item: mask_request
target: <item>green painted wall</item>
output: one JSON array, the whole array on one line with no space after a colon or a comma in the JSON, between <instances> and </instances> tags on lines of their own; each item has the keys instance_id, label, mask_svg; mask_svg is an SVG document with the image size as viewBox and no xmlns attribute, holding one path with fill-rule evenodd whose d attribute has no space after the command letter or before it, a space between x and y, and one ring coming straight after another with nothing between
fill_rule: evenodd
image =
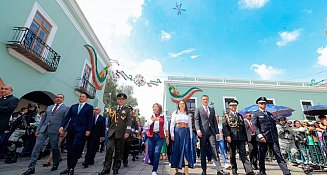
<instances>
[{"instance_id":1,"label":"green painted wall","mask_svg":"<svg viewBox=\"0 0 327 175\"><path fill-rule=\"evenodd\" d=\"M238 110L240 110L248 106L255 104L256 99L261 96L266 96L264 97L275 99L275 105L281 105L290 107L295 110L290 118L291 119L298 119L303 120L304 116L302 113L302 108L300 100L313 100L313 105L320 104L327 104L327 92L309 92L301 91L279 90L268 90L248 88L217 87L201 86L195 86L201 88L203 92L194 93L193 97L197 97L197 107L201 106L201 96L205 94L209 96L209 101L214 103L214 107L218 115L221 116L224 110L224 104L223 97L235 97L239 102ZM168 113L176 110L177 105L171 101L171 96L169 92L168 93L169 88L165 82L165 90L166 102L164 106ZM194 86L187 86L175 85L172 83L173 86L182 94L192 87Z\"/></svg>"},{"instance_id":2,"label":"green painted wall","mask_svg":"<svg viewBox=\"0 0 327 175\"><path fill-rule=\"evenodd\" d=\"M55 37L51 46L55 51L61 55L60 63L56 72L52 73L41 73L33 68L17 59L9 54L6 48L7 41L12 39L13 33L13 27L20 26L24 26L27 18L31 11L35 1L33 0L13 0L2 2L0 8L0 56L1 60L0 67L0 77L7 83L15 86L15 90L14 94L18 97L20 97L31 91L42 90L54 93L62 93L66 95L65 102L66 104L70 105L78 101L78 97L75 92L74 88L77 84L77 78L81 77L84 65L85 59L90 60L88 52L84 46L86 43L80 34L55 0L51 1L36 1L53 21L55 22L58 27ZM103 90L97 92L97 99L88 101L92 104L97 104L99 100L99 105L103 106L102 102Z\"/></svg>"}]
</instances>

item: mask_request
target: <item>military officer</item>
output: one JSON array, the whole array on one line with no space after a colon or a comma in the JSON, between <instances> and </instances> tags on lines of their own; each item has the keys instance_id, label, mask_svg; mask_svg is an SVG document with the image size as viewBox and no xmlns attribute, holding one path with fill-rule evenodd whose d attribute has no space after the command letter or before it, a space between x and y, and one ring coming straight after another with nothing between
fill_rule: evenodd
<instances>
[{"instance_id":1,"label":"military officer","mask_svg":"<svg viewBox=\"0 0 327 175\"><path fill-rule=\"evenodd\" d=\"M131 123L130 108L126 105L124 104L126 99L127 99L127 95L120 92L117 96L117 107L113 107L109 109L109 116L108 127L109 125L108 133L109 143L105 158L103 169L99 174L100 175L106 174L110 174L110 170L112 165L112 160L114 154L114 160L112 170L113 168L113 174L118 174L118 170L120 169L121 163L123 156L124 141L128 138L131 131Z\"/></svg>"},{"instance_id":2,"label":"military officer","mask_svg":"<svg viewBox=\"0 0 327 175\"><path fill-rule=\"evenodd\" d=\"M248 159L246 155L246 152L245 145L247 141L247 137L246 132L243 116L237 112L237 106L239 102L234 99L228 102L228 103L230 111L229 112L225 114L223 124L223 132L227 142L229 143L230 147L230 159L232 167L232 173L233 175L237 175L236 150L240 151L239 152L239 155L245 169L246 175L254 175L254 173L251 164Z\"/></svg>"},{"instance_id":3,"label":"military officer","mask_svg":"<svg viewBox=\"0 0 327 175\"><path fill-rule=\"evenodd\" d=\"M266 174L265 163L265 158L268 147L273 151L273 153L277 160L278 164L284 175L289 175L291 174L281 154L280 149L278 142L278 135L276 125L271 113L267 111L266 112L266 107L267 101L266 97L261 97L256 100L259 110L255 111L252 117L252 122L255 132L257 136L257 140L259 144L259 163L260 175L268 175Z\"/></svg>"}]
</instances>

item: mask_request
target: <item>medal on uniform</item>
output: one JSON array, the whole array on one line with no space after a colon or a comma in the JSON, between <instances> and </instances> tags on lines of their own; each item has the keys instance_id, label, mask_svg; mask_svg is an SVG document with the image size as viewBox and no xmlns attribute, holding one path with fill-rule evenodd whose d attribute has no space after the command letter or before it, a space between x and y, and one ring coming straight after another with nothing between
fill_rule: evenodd
<instances>
[{"instance_id":1,"label":"medal on uniform","mask_svg":"<svg viewBox=\"0 0 327 175\"><path fill-rule=\"evenodd\" d=\"M121 115L121 119L124 120L126 119L126 111L124 110L122 110Z\"/></svg>"},{"instance_id":2,"label":"medal on uniform","mask_svg":"<svg viewBox=\"0 0 327 175\"><path fill-rule=\"evenodd\" d=\"M109 116L111 117L111 121L113 118L117 127L118 120L117 122L117 116L116 109L113 107L112 106L109 110Z\"/></svg>"}]
</instances>

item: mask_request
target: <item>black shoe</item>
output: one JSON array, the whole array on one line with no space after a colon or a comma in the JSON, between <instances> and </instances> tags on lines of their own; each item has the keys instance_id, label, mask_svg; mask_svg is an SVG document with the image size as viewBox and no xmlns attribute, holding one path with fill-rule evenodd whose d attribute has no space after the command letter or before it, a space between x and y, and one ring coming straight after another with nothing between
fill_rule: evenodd
<instances>
[{"instance_id":1,"label":"black shoe","mask_svg":"<svg viewBox=\"0 0 327 175\"><path fill-rule=\"evenodd\" d=\"M258 170L259 169L257 165L253 165L253 170Z\"/></svg>"},{"instance_id":2,"label":"black shoe","mask_svg":"<svg viewBox=\"0 0 327 175\"><path fill-rule=\"evenodd\" d=\"M232 171L232 175L238 175L237 170L233 169Z\"/></svg>"},{"instance_id":3,"label":"black shoe","mask_svg":"<svg viewBox=\"0 0 327 175\"><path fill-rule=\"evenodd\" d=\"M14 152L15 153L9 153L9 155L5 161L4 162L8 164L15 163L17 162L18 157L18 153Z\"/></svg>"},{"instance_id":4,"label":"black shoe","mask_svg":"<svg viewBox=\"0 0 327 175\"><path fill-rule=\"evenodd\" d=\"M51 163L49 162L47 162L43 164L43 167L47 167L50 166Z\"/></svg>"},{"instance_id":5,"label":"black shoe","mask_svg":"<svg viewBox=\"0 0 327 175\"><path fill-rule=\"evenodd\" d=\"M82 164L84 168L88 168L88 163L87 162L83 162Z\"/></svg>"},{"instance_id":6,"label":"black shoe","mask_svg":"<svg viewBox=\"0 0 327 175\"><path fill-rule=\"evenodd\" d=\"M69 169L68 168L66 169L61 172L60 171L60 175L64 174L68 174L69 173Z\"/></svg>"},{"instance_id":7,"label":"black shoe","mask_svg":"<svg viewBox=\"0 0 327 175\"><path fill-rule=\"evenodd\" d=\"M34 174L35 173L35 169L28 169L27 171L22 174L23 175L27 175Z\"/></svg>"},{"instance_id":8,"label":"black shoe","mask_svg":"<svg viewBox=\"0 0 327 175\"><path fill-rule=\"evenodd\" d=\"M260 172L259 175L268 175L264 172Z\"/></svg>"},{"instance_id":9,"label":"black shoe","mask_svg":"<svg viewBox=\"0 0 327 175\"><path fill-rule=\"evenodd\" d=\"M132 161L135 161L135 157L134 158L133 156Z\"/></svg>"},{"instance_id":10,"label":"black shoe","mask_svg":"<svg viewBox=\"0 0 327 175\"><path fill-rule=\"evenodd\" d=\"M58 166L54 165L53 165L50 171L54 171L58 169Z\"/></svg>"},{"instance_id":11,"label":"black shoe","mask_svg":"<svg viewBox=\"0 0 327 175\"><path fill-rule=\"evenodd\" d=\"M113 174L118 174L118 173L117 169L116 171L113 171Z\"/></svg>"},{"instance_id":12,"label":"black shoe","mask_svg":"<svg viewBox=\"0 0 327 175\"><path fill-rule=\"evenodd\" d=\"M70 169L68 173L68 175L74 175L74 169Z\"/></svg>"},{"instance_id":13,"label":"black shoe","mask_svg":"<svg viewBox=\"0 0 327 175\"><path fill-rule=\"evenodd\" d=\"M110 171L108 171L102 170L98 175L110 174Z\"/></svg>"},{"instance_id":14,"label":"black shoe","mask_svg":"<svg viewBox=\"0 0 327 175\"><path fill-rule=\"evenodd\" d=\"M230 173L229 172L225 172L222 170L220 171L219 172L218 170L217 175L229 175Z\"/></svg>"},{"instance_id":15,"label":"black shoe","mask_svg":"<svg viewBox=\"0 0 327 175\"><path fill-rule=\"evenodd\" d=\"M139 159L138 155L137 157L136 155L136 159Z\"/></svg>"},{"instance_id":16,"label":"black shoe","mask_svg":"<svg viewBox=\"0 0 327 175\"><path fill-rule=\"evenodd\" d=\"M126 167L129 165L126 163L123 164L125 168Z\"/></svg>"},{"instance_id":17,"label":"black shoe","mask_svg":"<svg viewBox=\"0 0 327 175\"><path fill-rule=\"evenodd\" d=\"M247 173L246 175L257 175L253 172L249 172L251 173Z\"/></svg>"},{"instance_id":18,"label":"black shoe","mask_svg":"<svg viewBox=\"0 0 327 175\"><path fill-rule=\"evenodd\" d=\"M202 170L202 171L201 175L207 175L206 170Z\"/></svg>"}]
</instances>

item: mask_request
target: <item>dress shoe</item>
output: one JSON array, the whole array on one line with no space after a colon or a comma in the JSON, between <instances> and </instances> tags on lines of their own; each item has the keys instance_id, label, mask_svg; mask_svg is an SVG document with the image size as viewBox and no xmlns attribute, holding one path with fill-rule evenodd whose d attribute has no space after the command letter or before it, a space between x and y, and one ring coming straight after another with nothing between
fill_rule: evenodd
<instances>
[{"instance_id":1,"label":"dress shoe","mask_svg":"<svg viewBox=\"0 0 327 175\"><path fill-rule=\"evenodd\" d=\"M123 164L125 168L126 167L129 165L126 163Z\"/></svg>"},{"instance_id":2,"label":"dress shoe","mask_svg":"<svg viewBox=\"0 0 327 175\"><path fill-rule=\"evenodd\" d=\"M247 173L246 175L257 175L253 172L249 172L251 173Z\"/></svg>"},{"instance_id":3,"label":"dress shoe","mask_svg":"<svg viewBox=\"0 0 327 175\"><path fill-rule=\"evenodd\" d=\"M84 162L82 164L84 168L88 168L88 163Z\"/></svg>"},{"instance_id":4,"label":"dress shoe","mask_svg":"<svg viewBox=\"0 0 327 175\"><path fill-rule=\"evenodd\" d=\"M266 173L261 171L259 174L260 175L268 175Z\"/></svg>"},{"instance_id":5,"label":"dress shoe","mask_svg":"<svg viewBox=\"0 0 327 175\"><path fill-rule=\"evenodd\" d=\"M118 170L114 171L113 170L113 174L118 174Z\"/></svg>"},{"instance_id":6,"label":"dress shoe","mask_svg":"<svg viewBox=\"0 0 327 175\"><path fill-rule=\"evenodd\" d=\"M238 175L237 170L233 169L232 171L232 175Z\"/></svg>"},{"instance_id":7,"label":"dress shoe","mask_svg":"<svg viewBox=\"0 0 327 175\"><path fill-rule=\"evenodd\" d=\"M102 170L98 175L110 174L110 171L108 171Z\"/></svg>"},{"instance_id":8,"label":"dress shoe","mask_svg":"<svg viewBox=\"0 0 327 175\"><path fill-rule=\"evenodd\" d=\"M54 171L58 169L58 166L54 165L53 165L50 171Z\"/></svg>"},{"instance_id":9,"label":"dress shoe","mask_svg":"<svg viewBox=\"0 0 327 175\"><path fill-rule=\"evenodd\" d=\"M28 169L27 171L22 174L23 175L27 175L34 174L35 173L35 169Z\"/></svg>"},{"instance_id":10,"label":"dress shoe","mask_svg":"<svg viewBox=\"0 0 327 175\"><path fill-rule=\"evenodd\" d=\"M225 172L222 170L220 171L219 172L218 170L217 175L229 175L230 173L229 172Z\"/></svg>"},{"instance_id":11,"label":"dress shoe","mask_svg":"<svg viewBox=\"0 0 327 175\"><path fill-rule=\"evenodd\" d=\"M207 175L206 170L202 170L202 171L201 175Z\"/></svg>"},{"instance_id":12,"label":"dress shoe","mask_svg":"<svg viewBox=\"0 0 327 175\"><path fill-rule=\"evenodd\" d=\"M43 164L43 167L47 167L50 166L51 163L49 162L47 162Z\"/></svg>"},{"instance_id":13,"label":"dress shoe","mask_svg":"<svg viewBox=\"0 0 327 175\"><path fill-rule=\"evenodd\" d=\"M74 169L70 169L68 173L68 175L74 175Z\"/></svg>"},{"instance_id":14,"label":"dress shoe","mask_svg":"<svg viewBox=\"0 0 327 175\"><path fill-rule=\"evenodd\" d=\"M66 169L61 172L60 171L60 175L64 174L68 174L69 173L69 169L68 168Z\"/></svg>"}]
</instances>

